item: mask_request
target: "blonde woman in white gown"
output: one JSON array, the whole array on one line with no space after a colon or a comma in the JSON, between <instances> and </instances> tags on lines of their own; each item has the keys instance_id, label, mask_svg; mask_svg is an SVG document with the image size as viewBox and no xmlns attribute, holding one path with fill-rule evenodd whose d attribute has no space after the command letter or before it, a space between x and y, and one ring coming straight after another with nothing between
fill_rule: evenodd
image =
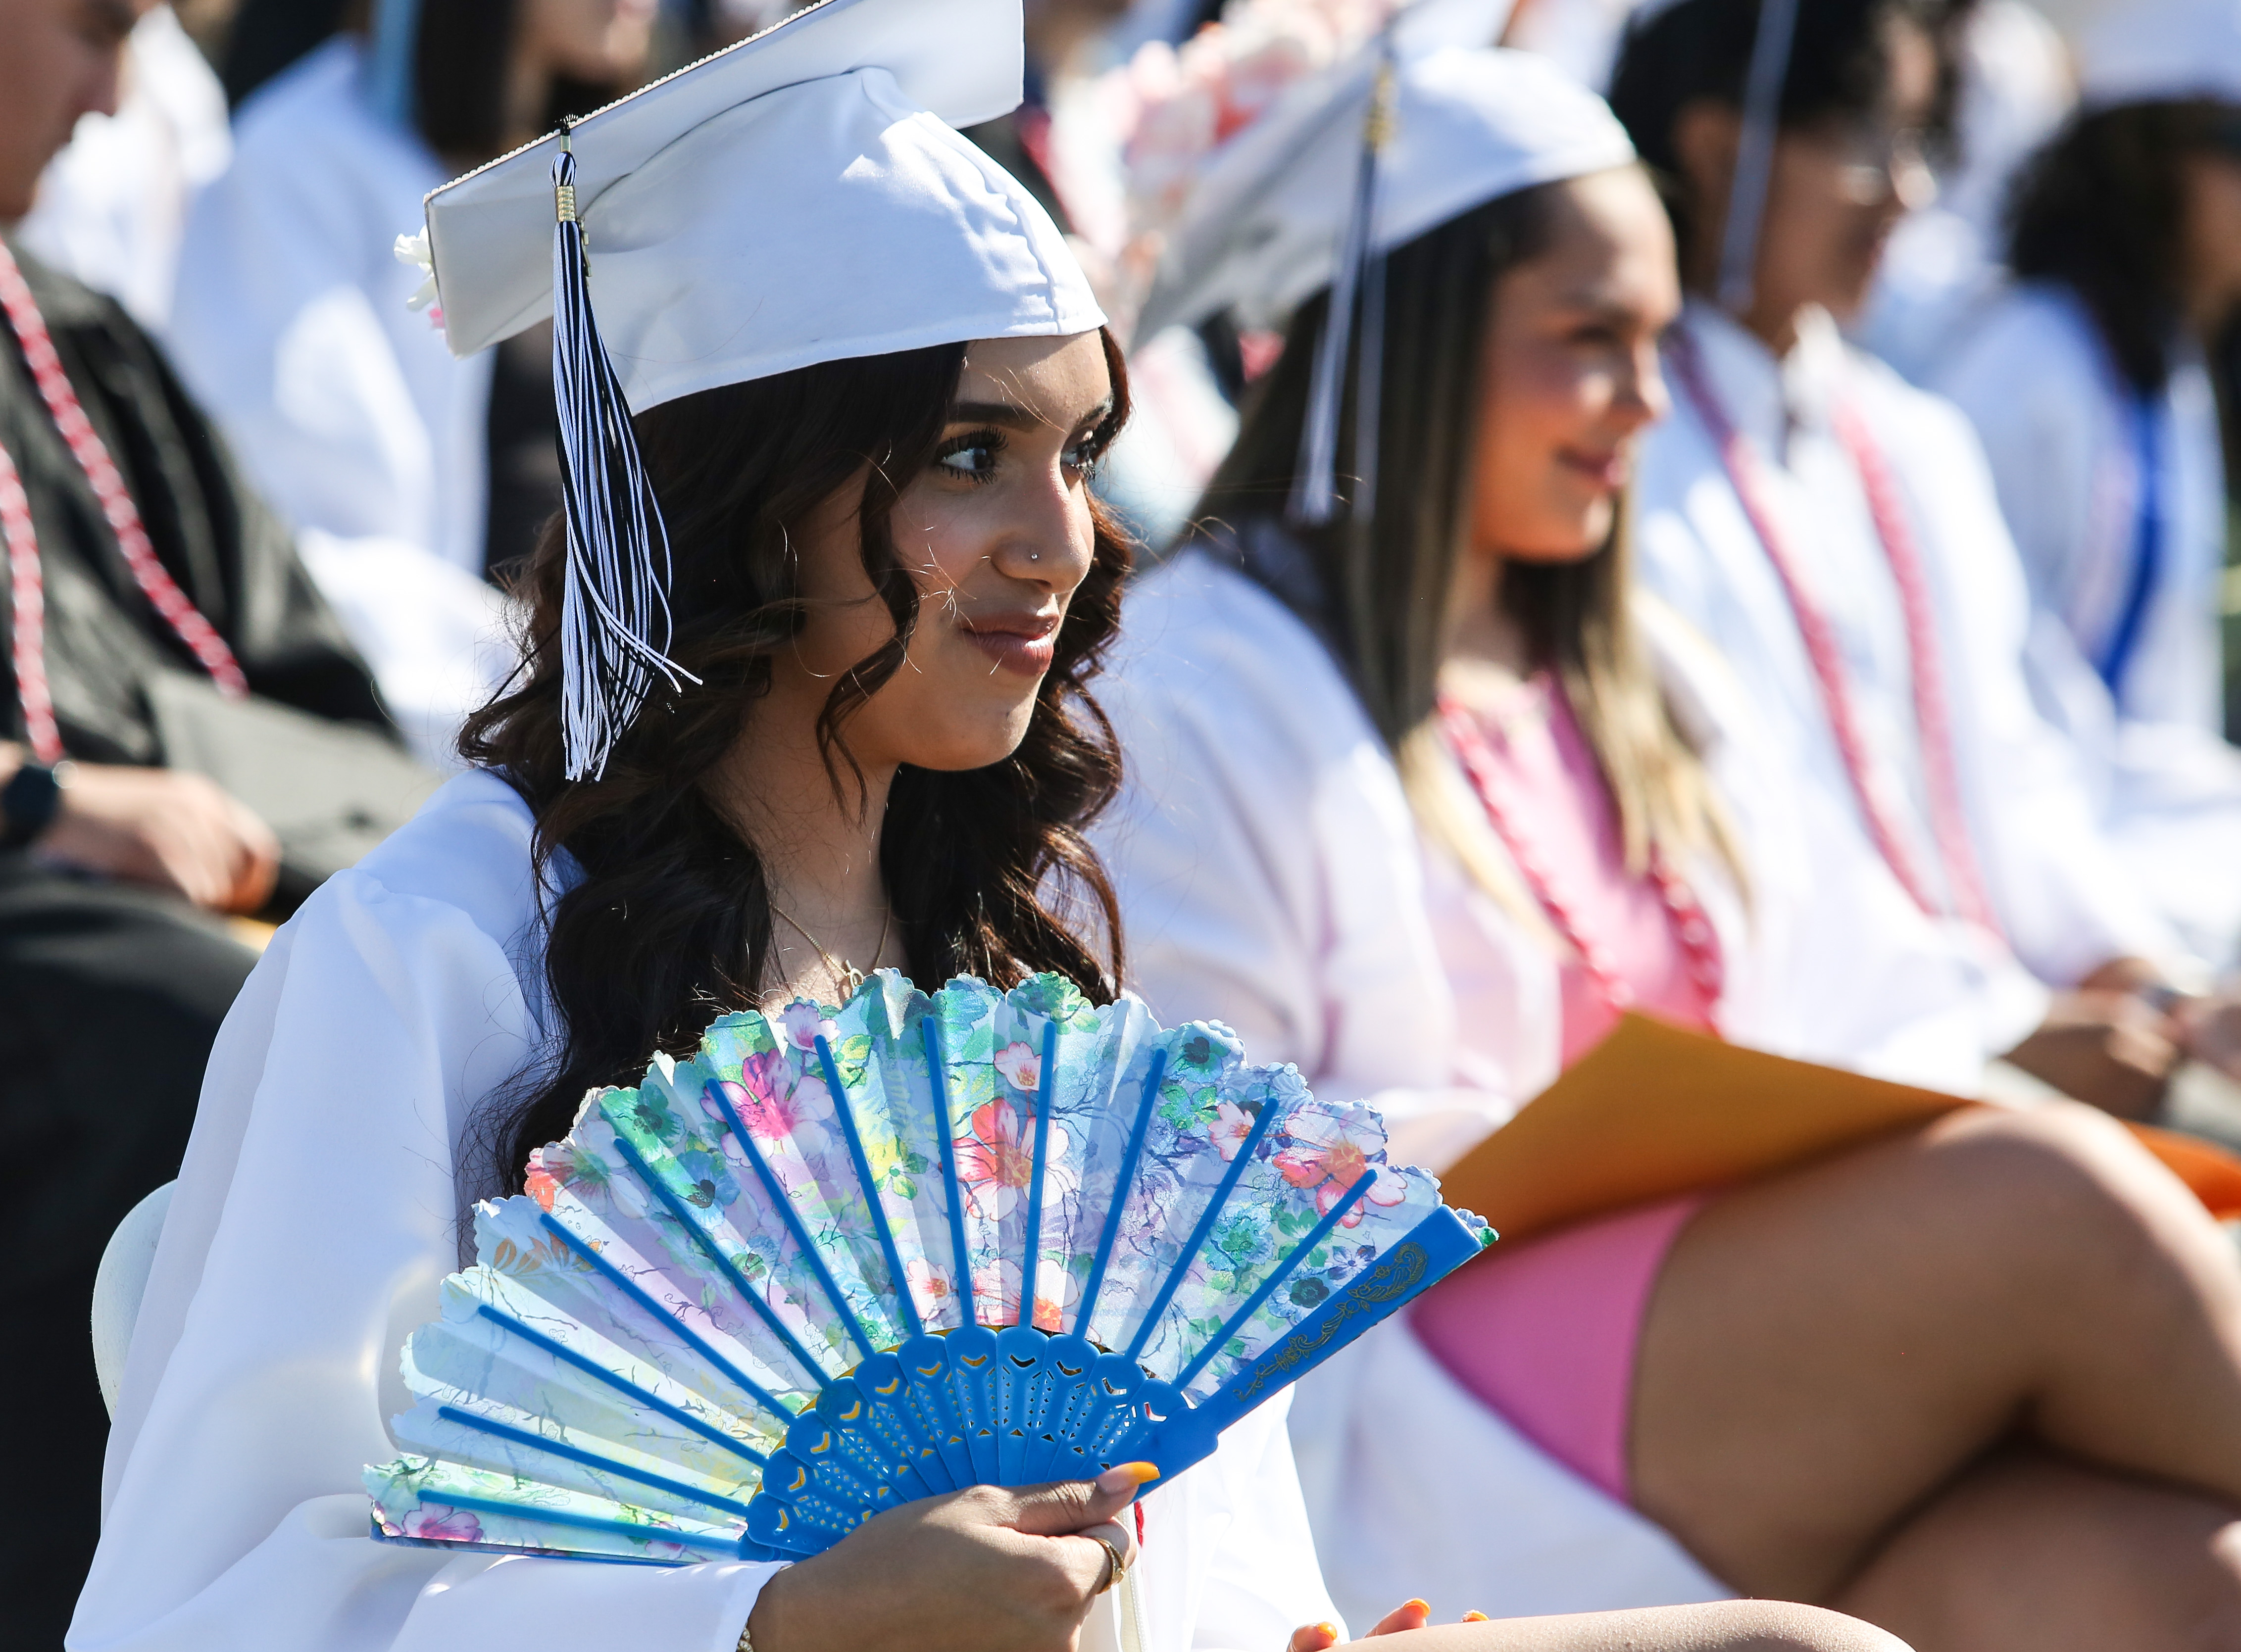
<instances>
[{"instance_id":1,"label":"blonde woman in white gown","mask_svg":"<svg viewBox=\"0 0 2241 1652\"><path fill-rule=\"evenodd\" d=\"M1666 219L1608 110L1521 55L1448 52L1400 64L1373 248L1384 255L1375 502L1321 526L1299 520L1332 262L1302 255L1346 200L1323 167L1349 152L1300 133L1358 132L1378 77L1365 63L1213 172L1151 313L1190 319L1201 302L1298 308L1204 507L1205 533L1134 587L1107 699L1129 760L1127 793L1097 835L1121 894L1134 975L1159 1010L1201 1004L1327 1093L1378 1098L1408 1156L1448 1163L1633 1006L1745 1041L1962 1083L1982 1067L2000 992L1966 936L1926 920L1881 866L1814 811L1723 669L1683 628L1633 599L1622 502L1638 438L1668 405L1656 344L1681 302ZM2067 1106L2027 1115L1983 1111L1738 1190L1707 1189L1505 1247L1448 1281L1303 1388L1293 1423L1326 1576L1349 1612L1396 1587L1502 1614L1755 1594L1835 1604L1936 1649L2185 1647L2199 1615L2241 1624L2231 1547L2241 1488L2241 1265L2198 1205L2106 1118ZM1368 476L1361 445L1341 440L1338 475Z\"/></svg>"}]
</instances>

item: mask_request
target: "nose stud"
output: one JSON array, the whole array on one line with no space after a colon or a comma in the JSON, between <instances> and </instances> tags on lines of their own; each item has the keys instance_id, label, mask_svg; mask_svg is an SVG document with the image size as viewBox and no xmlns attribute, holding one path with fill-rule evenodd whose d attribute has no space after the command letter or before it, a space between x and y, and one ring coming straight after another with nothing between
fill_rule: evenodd
<instances>
[{"instance_id":1,"label":"nose stud","mask_svg":"<svg viewBox=\"0 0 2241 1652\"><path fill-rule=\"evenodd\" d=\"M1032 562L1040 561L1040 553L1031 552L1028 558Z\"/></svg>"}]
</instances>

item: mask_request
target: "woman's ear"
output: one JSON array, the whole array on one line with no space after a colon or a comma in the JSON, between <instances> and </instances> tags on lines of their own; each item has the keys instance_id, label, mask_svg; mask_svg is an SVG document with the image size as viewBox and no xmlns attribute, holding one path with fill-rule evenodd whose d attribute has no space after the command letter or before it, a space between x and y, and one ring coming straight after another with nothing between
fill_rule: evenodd
<instances>
[{"instance_id":1,"label":"woman's ear","mask_svg":"<svg viewBox=\"0 0 2241 1652\"><path fill-rule=\"evenodd\" d=\"M1734 172L1740 150L1742 121L1738 110L1712 98L1699 98L1684 104L1676 117L1673 130L1674 150L1685 189L1692 230L1689 263L1697 266L1682 271L1687 285L1701 289L1715 278Z\"/></svg>"}]
</instances>

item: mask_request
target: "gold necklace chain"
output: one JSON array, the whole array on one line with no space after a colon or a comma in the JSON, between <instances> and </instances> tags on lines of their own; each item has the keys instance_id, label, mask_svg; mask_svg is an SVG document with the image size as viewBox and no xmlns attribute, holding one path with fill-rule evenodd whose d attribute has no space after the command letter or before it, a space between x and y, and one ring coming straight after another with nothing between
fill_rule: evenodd
<instances>
[{"instance_id":1,"label":"gold necklace chain","mask_svg":"<svg viewBox=\"0 0 2241 1652\"><path fill-rule=\"evenodd\" d=\"M773 900L770 903L773 913L796 931L813 948L841 988L843 998L852 998L863 986L866 975L863 970L836 958L807 928ZM892 903L884 906L882 926L873 955L873 968L877 967L884 951L892 920Z\"/></svg>"}]
</instances>

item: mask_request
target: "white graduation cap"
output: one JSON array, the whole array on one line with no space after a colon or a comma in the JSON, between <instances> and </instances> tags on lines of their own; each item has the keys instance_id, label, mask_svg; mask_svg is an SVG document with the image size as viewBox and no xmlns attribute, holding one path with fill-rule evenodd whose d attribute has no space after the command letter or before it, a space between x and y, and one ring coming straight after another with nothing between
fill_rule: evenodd
<instances>
[{"instance_id":1,"label":"white graduation cap","mask_svg":"<svg viewBox=\"0 0 2241 1652\"><path fill-rule=\"evenodd\" d=\"M1629 164L1636 155L1625 130L1606 104L1544 57L1506 49L1448 47L1396 58L1388 70L1375 50L1289 95L1214 157L1170 233L1139 328L1141 338L1168 324L1192 324L1225 310L1252 327L1275 324L1313 292L1334 283L1352 202L1350 191L1380 89L1389 75L1368 249L1385 253L1476 206L1523 189Z\"/></svg>"},{"instance_id":2,"label":"white graduation cap","mask_svg":"<svg viewBox=\"0 0 2241 1652\"><path fill-rule=\"evenodd\" d=\"M455 354L473 353L552 315L569 548L564 640L569 778L593 778L659 678L676 685L682 674L665 656L669 630L666 532L640 463L628 415L698 391L827 362L988 338L1076 335L1105 319L1063 237L1026 190L953 129L1005 115L1021 101L1023 64L1021 0L826 0L820 3L438 190L426 199L427 234L446 338Z\"/></svg>"},{"instance_id":3,"label":"white graduation cap","mask_svg":"<svg viewBox=\"0 0 2241 1652\"><path fill-rule=\"evenodd\" d=\"M2077 45L2080 106L2090 110L2133 104L2210 99L2241 105L2241 0L2138 0L2108 8L2082 35Z\"/></svg>"},{"instance_id":4,"label":"white graduation cap","mask_svg":"<svg viewBox=\"0 0 2241 1652\"><path fill-rule=\"evenodd\" d=\"M1627 133L1605 104L1547 59L1512 50L1451 46L1412 52L1388 35L1356 59L1294 89L1213 158L1172 231L1140 324L1139 336L1228 311L1248 325L1272 325L1323 286L1332 288L1331 320L1320 342L1292 514L1307 524L1328 521L1335 512L1335 445L1345 361L1360 298L1357 405L1375 406L1384 254L1476 206L1529 187L1625 165L1636 157ZM1361 519L1374 507L1375 451L1356 451L1352 512ZM1375 419L1357 420L1357 445L1374 438Z\"/></svg>"}]
</instances>

